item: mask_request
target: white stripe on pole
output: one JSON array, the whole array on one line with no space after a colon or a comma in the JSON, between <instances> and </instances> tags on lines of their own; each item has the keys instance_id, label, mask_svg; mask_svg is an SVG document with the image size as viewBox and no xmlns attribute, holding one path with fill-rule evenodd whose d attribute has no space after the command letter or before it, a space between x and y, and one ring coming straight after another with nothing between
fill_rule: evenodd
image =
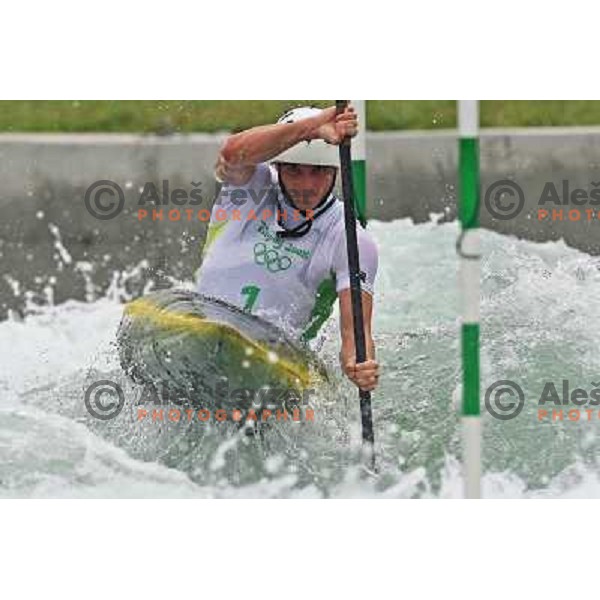
<instances>
[{"instance_id":1,"label":"white stripe on pole","mask_svg":"<svg viewBox=\"0 0 600 600\"><path fill-rule=\"evenodd\" d=\"M475 499L480 498L481 494L480 490L481 470L481 419L477 416L463 416L462 420L463 436L463 444L464 462L466 466L465 481L465 494L466 498Z\"/></svg>"},{"instance_id":2,"label":"white stripe on pole","mask_svg":"<svg viewBox=\"0 0 600 600\"><path fill-rule=\"evenodd\" d=\"M366 160L366 100L352 100L351 104L354 108L358 117L359 126L357 135L352 140L352 159L358 161Z\"/></svg>"},{"instance_id":3,"label":"white stripe on pole","mask_svg":"<svg viewBox=\"0 0 600 600\"><path fill-rule=\"evenodd\" d=\"M473 138L477 137L479 129L479 102L476 100L462 100L458 102L458 126L460 138Z\"/></svg>"}]
</instances>

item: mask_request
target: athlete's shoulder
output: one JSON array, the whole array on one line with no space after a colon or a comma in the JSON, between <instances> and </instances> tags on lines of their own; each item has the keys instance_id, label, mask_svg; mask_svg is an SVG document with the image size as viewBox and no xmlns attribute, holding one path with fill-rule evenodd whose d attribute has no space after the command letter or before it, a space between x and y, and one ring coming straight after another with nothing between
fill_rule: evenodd
<instances>
[{"instance_id":1,"label":"athlete's shoulder","mask_svg":"<svg viewBox=\"0 0 600 600\"><path fill-rule=\"evenodd\" d=\"M363 244L367 245L372 248L375 253L378 253L378 249L376 241L374 237L370 231L366 228L359 224L357 224L357 231L359 244Z\"/></svg>"},{"instance_id":2,"label":"athlete's shoulder","mask_svg":"<svg viewBox=\"0 0 600 600\"><path fill-rule=\"evenodd\" d=\"M336 244L340 245L341 243L345 248L346 242L346 228L345 224L343 203L340 200L338 209L340 214L335 221L332 233ZM358 244L361 249L364 247L377 254L378 250L376 242L371 232L357 221L356 226Z\"/></svg>"},{"instance_id":3,"label":"athlete's shoulder","mask_svg":"<svg viewBox=\"0 0 600 600\"><path fill-rule=\"evenodd\" d=\"M364 275L362 290L374 294L374 286L379 263L378 248L372 235L357 222L357 239L359 255L360 268ZM340 224L336 224L336 235L334 239L334 243L331 249L331 267L336 277L336 291L339 292L350 287L350 281L346 235L344 222Z\"/></svg>"}]
</instances>

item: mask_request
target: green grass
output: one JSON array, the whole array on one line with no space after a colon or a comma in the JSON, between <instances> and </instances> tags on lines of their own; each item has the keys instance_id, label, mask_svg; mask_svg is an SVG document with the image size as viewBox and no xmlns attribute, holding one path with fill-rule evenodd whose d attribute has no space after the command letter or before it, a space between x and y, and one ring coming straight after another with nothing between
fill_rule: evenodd
<instances>
[{"instance_id":1,"label":"green grass","mask_svg":"<svg viewBox=\"0 0 600 600\"><path fill-rule=\"evenodd\" d=\"M567 126L588 125L600 125L600 101L482 101L480 110L481 127ZM370 129L377 130L422 129L443 129L456 127L456 101L375 101L367 104L367 119Z\"/></svg>"},{"instance_id":2,"label":"green grass","mask_svg":"<svg viewBox=\"0 0 600 600\"><path fill-rule=\"evenodd\" d=\"M0 101L0 132L135 132L156 133L238 131L255 125L273 122L285 109L303 104L329 105L333 101L159 101ZM481 122L483 127L600 125L600 101L482 101ZM441 129L453 128L457 125L455 101L368 101L367 106L368 128L372 130Z\"/></svg>"}]
</instances>

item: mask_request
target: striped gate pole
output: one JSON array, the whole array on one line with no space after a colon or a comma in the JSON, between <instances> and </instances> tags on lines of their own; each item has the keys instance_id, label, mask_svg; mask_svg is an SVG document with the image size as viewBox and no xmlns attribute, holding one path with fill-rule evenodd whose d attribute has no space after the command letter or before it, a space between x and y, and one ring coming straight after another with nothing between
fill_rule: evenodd
<instances>
[{"instance_id":1,"label":"striped gate pole","mask_svg":"<svg viewBox=\"0 0 600 600\"><path fill-rule=\"evenodd\" d=\"M459 258L459 282L462 298L462 319L461 336L463 380L462 417L465 496L469 498L480 498L481 467L480 377L479 368L480 245L479 222L479 101L458 101L458 102L459 156L459 214L461 231L457 246Z\"/></svg>"},{"instance_id":2,"label":"striped gate pole","mask_svg":"<svg viewBox=\"0 0 600 600\"><path fill-rule=\"evenodd\" d=\"M352 163L353 183L355 198L356 217L365 228L367 222L366 209L366 100L354 100L350 103L354 108L358 117L359 126L357 135L352 140Z\"/></svg>"}]
</instances>

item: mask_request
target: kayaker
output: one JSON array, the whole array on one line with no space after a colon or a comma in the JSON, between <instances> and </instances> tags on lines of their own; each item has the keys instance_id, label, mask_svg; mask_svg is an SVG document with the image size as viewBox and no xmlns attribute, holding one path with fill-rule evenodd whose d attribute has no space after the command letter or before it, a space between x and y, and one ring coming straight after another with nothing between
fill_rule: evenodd
<instances>
[{"instance_id":1,"label":"kayaker","mask_svg":"<svg viewBox=\"0 0 600 600\"><path fill-rule=\"evenodd\" d=\"M325 109L304 106L287 112L274 124L255 127L230 136L221 147L215 170L216 177L223 185L213 207L197 283L197 292L221 299L270 321L307 342L313 339L332 312L335 301L339 297L341 340L340 361L345 374L359 388L371 391L378 385L379 371L371 330L374 285L378 264L377 246L367 231L357 224L361 270L364 274L362 288L367 361L356 365L343 204L333 193L339 162L338 145L345 136L356 136L358 124L357 116L351 105L338 115L335 106Z\"/></svg>"}]
</instances>

